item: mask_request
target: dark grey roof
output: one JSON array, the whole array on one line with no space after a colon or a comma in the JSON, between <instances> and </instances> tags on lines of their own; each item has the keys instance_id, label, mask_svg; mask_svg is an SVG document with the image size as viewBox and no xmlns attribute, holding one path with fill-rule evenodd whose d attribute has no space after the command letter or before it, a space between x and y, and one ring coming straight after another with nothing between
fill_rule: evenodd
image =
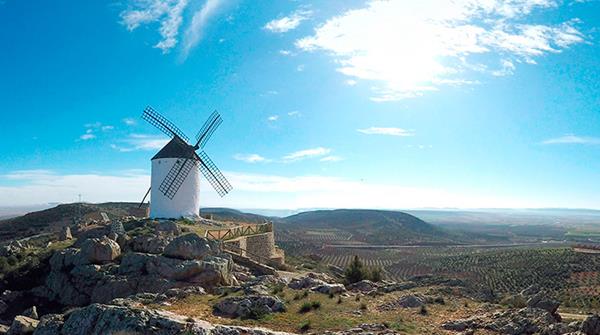
<instances>
[{"instance_id":1,"label":"dark grey roof","mask_svg":"<svg viewBox=\"0 0 600 335\"><path fill-rule=\"evenodd\" d=\"M193 147L189 145L177 137L175 137L165 145L151 160L162 158L192 158L199 159Z\"/></svg>"}]
</instances>

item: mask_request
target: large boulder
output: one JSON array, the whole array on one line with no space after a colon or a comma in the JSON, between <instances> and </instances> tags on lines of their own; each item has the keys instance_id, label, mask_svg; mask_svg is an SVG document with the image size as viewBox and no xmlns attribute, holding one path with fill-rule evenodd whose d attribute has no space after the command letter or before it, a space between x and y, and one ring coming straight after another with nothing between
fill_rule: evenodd
<instances>
[{"instance_id":1,"label":"large boulder","mask_svg":"<svg viewBox=\"0 0 600 335\"><path fill-rule=\"evenodd\" d=\"M16 316L8 330L7 335L21 335L32 334L38 325L39 321L22 315Z\"/></svg>"},{"instance_id":2,"label":"large boulder","mask_svg":"<svg viewBox=\"0 0 600 335\"><path fill-rule=\"evenodd\" d=\"M181 234L181 230L175 221L171 220L161 220L156 224L155 229L156 234L159 235L163 234L168 235L178 236Z\"/></svg>"},{"instance_id":3,"label":"large boulder","mask_svg":"<svg viewBox=\"0 0 600 335\"><path fill-rule=\"evenodd\" d=\"M205 287L212 287L223 284L229 284L231 276L232 260L225 255L221 256L208 256L201 260L183 260L160 256L149 259L146 264L146 272L151 275L154 274L167 279L195 283Z\"/></svg>"},{"instance_id":4,"label":"large boulder","mask_svg":"<svg viewBox=\"0 0 600 335\"><path fill-rule=\"evenodd\" d=\"M589 316L582 322L581 327L581 331L587 335L600 335L600 317L597 315L592 315L590 316Z\"/></svg>"},{"instance_id":5,"label":"large boulder","mask_svg":"<svg viewBox=\"0 0 600 335\"><path fill-rule=\"evenodd\" d=\"M560 304L559 302L546 296L545 294L541 293L537 293L530 298L527 302L527 306L531 308L538 308L543 309L553 314L555 314Z\"/></svg>"},{"instance_id":6,"label":"large boulder","mask_svg":"<svg viewBox=\"0 0 600 335\"><path fill-rule=\"evenodd\" d=\"M557 320L553 314L543 309L537 308L524 308L520 309L510 309L505 311L479 315L467 319L455 320L441 324L443 329L457 331L463 331L467 329L486 329L501 334L513 335L536 334L540 333L545 334L554 334L549 332L550 329L561 330L557 326Z\"/></svg>"},{"instance_id":7,"label":"large boulder","mask_svg":"<svg viewBox=\"0 0 600 335\"><path fill-rule=\"evenodd\" d=\"M288 285L289 288L297 290L301 289L305 289L312 288L325 285L327 284L326 282L320 279L315 278L312 276L308 275L306 276L292 279Z\"/></svg>"},{"instance_id":8,"label":"large boulder","mask_svg":"<svg viewBox=\"0 0 600 335\"><path fill-rule=\"evenodd\" d=\"M164 251L164 255L169 257L190 260L196 260L204 258L204 257L217 252L217 246L214 242L207 239L196 234L187 234L178 237L171 241L166 247Z\"/></svg>"},{"instance_id":9,"label":"large boulder","mask_svg":"<svg viewBox=\"0 0 600 335\"><path fill-rule=\"evenodd\" d=\"M81 248L81 252L82 256L86 258L90 263L97 264L101 264L114 261L121 254L121 250L119 244L112 240L107 237L103 237L101 238L92 238L87 240L82 244Z\"/></svg>"},{"instance_id":10,"label":"large boulder","mask_svg":"<svg viewBox=\"0 0 600 335\"><path fill-rule=\"evenodd\" d=\"M149 235L142 235L134 237L130 243L132 250L136 252L156 254L162 254L167 246L171 240L163 236Z\"/></svg>"},{"instance_id":11,"label":"large boulder","mask_svg":"<svg viewBox=\"0 0 600 335\"><path fill-rule=\"evenodd\" d=\"M233 318L239 317L243 319L250 318L255 318L264 315L276 312L285 312L285 305L278 297L267 295L250 295L248 296L243 296L229 297L222 300L213 306L215 314Z\"/></svg>"},{"instance_id":12,"label":"large boulder","mask_svg":"<svg viewBox=\"0 0 600 335\"><path fill-rule=\"evenodd\" d=\"M324 285L317 286L312 288L313 291L325 294L330 294L328 295L334 294L338 294L342 293L346 291L344 285L342 284L322 284Z\"/></svg>"}]
</instances>

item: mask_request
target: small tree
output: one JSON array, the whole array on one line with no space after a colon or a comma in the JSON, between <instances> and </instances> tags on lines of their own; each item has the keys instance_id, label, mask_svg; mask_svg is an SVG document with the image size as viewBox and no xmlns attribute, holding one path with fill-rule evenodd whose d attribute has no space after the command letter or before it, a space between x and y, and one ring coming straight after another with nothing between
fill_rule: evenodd
<instances>
[{"instance_id":1,"label":"small tree","mask_svg":"<svg viewBox=\"0 0 600 335\"><path fill-rule=\"evenodd\" d=\"M358 256L354 256L353 260L348 267L345 272L345 278L346 282L350 284L358 282L366 278L367 276L367 272L364 267L363 263L361 261Z\"/></svg>"},{"instance_id":2,"label":"small tree","mask_svg":"<svg viewBox=\"0 0 600 335\"><path fill-rule=\"evenodd\" d=\"M382 273L382 269L379 267L375 267L371 269L370 276L369 276L371 281L376 282L380 282L383 278Z\"/></svg>"}]
</instances>

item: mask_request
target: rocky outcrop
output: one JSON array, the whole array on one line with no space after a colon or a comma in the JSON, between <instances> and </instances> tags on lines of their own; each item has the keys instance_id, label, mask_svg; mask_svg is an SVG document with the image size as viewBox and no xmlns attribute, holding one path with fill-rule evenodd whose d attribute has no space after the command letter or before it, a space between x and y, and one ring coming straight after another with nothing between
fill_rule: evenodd
<instances>
[{"instance_id":1,"label":"rocky outcrop","mask_svg":"<svg viewBox=\"0 0 600 335\"><path fill-rule=\"evenodd\" d=\"M443 329L457 331L464 331L468 329L485 329L496 332L500 334L515 335L546 333L552 328L556 328L556 324L559 322L554 315L546 310L538 308L524 308L520 309L510 309L505 311L475 316L467 319L456 320L447 322L441 325Z\"/></svg>"},{"instance_id":2,"label":"rocky outcrop","mask_svg":"<svg viewBox=\"0 0 600 335\"><path fill-rule=\"evenodd\" d=\"M322 286L327 284L326 282L322 280L317 278L314 274L310 273L304 277L292 279L288 285L289 288L297 290L302 289L311 289L315 287Z\"/></svg>"},{"instance_id":3,"label":"rocky outcrop","mask_svg":"<svg viewBox=\"0 0 600 335\"><path fill-rule=\"evenodd\" d=\"M272 332L267 330L242 327L214 325L204 321L199 321L172 313L160 312L147 309L108 305L93 304L84 308L79 309L65 315L48 315L43 317L34 333L36 335L62 334L77 335L131 334L144 334L169 335L179 334L202 335L231 335L236 334L259 335L285 335L285 333Z\"/></svg>"},{"instance_id":4,"label":"rocky outcrop","mask_svg":"<svg viewBox=\"0 0 600 335\"><path fill-rule=\"evenodd\" d=\"M7 335L20 335L33 334L34 330L38 325L39 321L22 315L17 315L14 319L10 327L7 332Z\"/></svg>"},{"instance_id":5,"label":"rocky outcrop","mask_svg":"<svg viewBox=\"0 0 600 335\"><path fill-rule=\"evenodd\" d=\"M178 237L171 241L165 248L164 255L168 257L190 260L201 259L208 255L216 253L218 249L218 247L215 242L199 236L199 235L193 233Z\"/></svg>"},{"instance_id":6,"label":"rocky outcrop","mask_svg":"<svg viewBox=\"0 0 600 335\"><path fill-rule=\"evenodd\" d=\"M130 243L132 250L136 252L155 254L162 254L167 246L171 241L171 239L163 236L151 235L140 235L132 239Z\"/></svg>"},{"instance_id":7,"label":"rocky outcrop","mask_svg":"<svg viewBox=\"0 0 600 335\"><path fill-rule=\"evenodd\" d=\"M313 291L325 294L339 294L345 292L346 290L343 284L331 284L325 283L327 284L320 285L312 288L312 292Z\"/></svg>"},{"instance_id":8,"label":"rocky outcrop","mask_svg":"<svg viewBox=\"0 0 600 335\"><path fill-rule=\"evenodd\" d=\"M181 234L181 230L175 221L169 220L162 220L157 223L155 227L155 231L157 235L169 235L178 236Z\"/></svg>"},{"instance_id":9,"label":"rocky outcrop","mask_svg":"<svg viewBox=\"0 0 600 335\"><path fill-rule=\"evenodd\" d=\"M584 320L581 325L581 329L580 329L584 334L589 335L600 335L600 317L597 315L591 315Z\"/></svg>"},{"instance_id":10,"label":"rocky outcrop","mask_svg":"<svg viewBox=\"0 0 600 335\"><path fill-rule=\"evenodd\" d=\"M115 260L121 253L121 249L117 242L112 240L107 237L103 237L101 238L92 238L87 240L82 244L81 249L81 253L84 258L90 263L97 264L102 264L110 262Z\"/></svg>"},{"instance_id":11,"label":"rocky outcrop","mask_svg":"<svg viewBox=\"0 0 600 335\"><path fill-rule=\"evenodd\" d=\"M555 300L550 298L546 295L542 293L537 293L530 298L527 302L527 307L544 309L550 313L556 315L556 312L560 304L559 302Z\"/></svg>"},{"instance_id":12,"label":"rocky outcrop","mask_svg":"<svg viewBox=\"0 0 600 335\"><path fill-rule=\"evenodd\" d=\"M278 297L267 295L250 295L248 296L239 296L226 298L214 305L214 311L217 315L235 318L239 317L243 319L254 318L258 318L264 315L276 312L285 312L285 305Z\"/></svg>"}]
</instances>

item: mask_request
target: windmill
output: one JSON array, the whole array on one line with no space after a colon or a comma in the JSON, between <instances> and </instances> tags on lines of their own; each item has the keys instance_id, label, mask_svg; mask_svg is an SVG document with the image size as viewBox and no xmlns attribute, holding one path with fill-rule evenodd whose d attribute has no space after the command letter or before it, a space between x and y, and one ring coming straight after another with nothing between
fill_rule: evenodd
<instances>
[{"instance_id":1,"label":"windmill","mask_svg":"<svg viewBox=\"0 0 600 335\"><path fill-rule=\"evenodd\" d=\"M199 195L200 187L200 171L221 197L228 193L233 188L206 153L202 150L218 126L222 123L222 119L218 112L213 112L197 134L195 144L190 146L188 137L175 125L157 112L150 105L142 112L142 118L160 130L172 139L152 158L151 186L141 203L151 191L150 218L198 218L200 207Z\"/></svg>"}]
</instances>

